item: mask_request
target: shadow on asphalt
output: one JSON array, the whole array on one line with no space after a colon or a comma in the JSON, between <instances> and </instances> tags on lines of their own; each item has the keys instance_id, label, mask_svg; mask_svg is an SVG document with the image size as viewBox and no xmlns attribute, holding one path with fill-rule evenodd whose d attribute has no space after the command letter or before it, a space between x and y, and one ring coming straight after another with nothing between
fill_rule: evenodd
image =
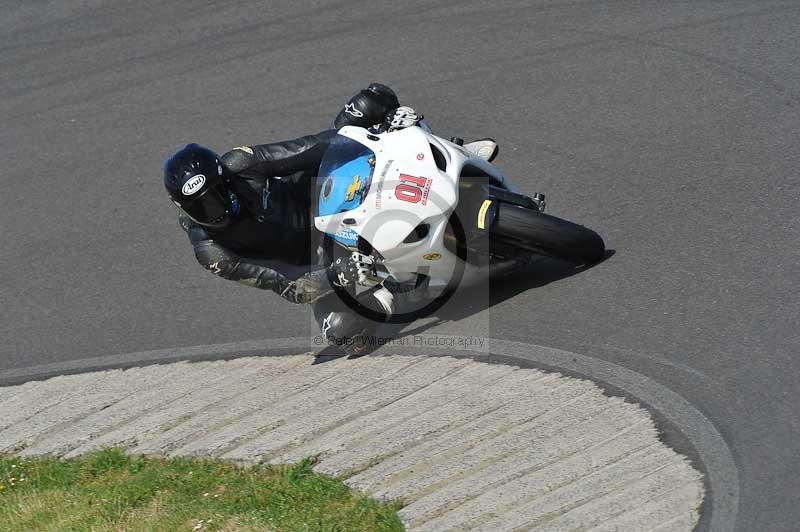
<instances>
[{"instance_id":1,"label":"shadow on asphalt","mask_svg":"<svg viewBox=\"0 0 800 532\"><path fill-rule=\"evenodd\" d=\"M607 249L602 260L594 264L578 268L569 263L545 257L535 260L524 270L492 279L488 284L488 299L486 283L458 290L445 306L428 316L436 318L421 325L407 324L385 324L377 334L382 337L395 339L422 334L434 327L443 323L459 321L477 313L488 309L529 290L539 288L556 281L583 273L610 259L617 252L612 249ZM317 354L314 365L345 357L335 346L328 346ZM376 353L380 351L379 347L363 354Z\"/></svg>"},{"instance_id":2,"label":"shadow on asphalt","mask_svg":"<svg viewBox=\"0 0 800 532\"><path fill-rule=\"evenodd\" d=\"M458 291L448 303L440 310L432 314L437 320L412 329L403 331L400 336L406 336L423 333L436 325L449 321L459 321L479 312L483 311L529 290L539 288L556 281L583 273L610 259L616 252L612 250L606 250L604 258L597 263L579 268L575 268L572 264L554 259L543 257L530 264L525 270L502 276L491 280L488 287L488 303L487 305L487 286L483 284Z\"/></svg>"}]
</instances>

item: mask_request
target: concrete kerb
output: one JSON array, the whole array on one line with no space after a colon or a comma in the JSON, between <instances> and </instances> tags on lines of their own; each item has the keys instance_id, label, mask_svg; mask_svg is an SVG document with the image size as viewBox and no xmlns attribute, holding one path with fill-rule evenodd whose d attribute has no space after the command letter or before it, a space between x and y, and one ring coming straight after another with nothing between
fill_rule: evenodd
<instances>
[{"instance_id":1,"label":"concrete kerb","mask_svg":"<svg viewBox=\"0 0 800 532\"><path fill-rule=\"evenodd\" d=\"M678 431L690 449L681 449L705 475L707 497L697 530L724 532L734 528L738 504L738 474L730 450L722 437L709 420L687 401L667 388L640 374L608 362L588 356L540 346L487 338L481 346L466 337L438 335L415 335L424 346L425 356L464 357L487 363L502 364L553 371L598 382L608 394L622 396L640 404L651 412L659 425L669 434ZM80 373L95 370L124 368L181 361L220 360L251 356L280 356L313 351L313 337L293 337L149 351L93 358L5 371L0 372L0 387L61 375ZM379 351L379 355L420 355L421 346L394 342L386 345Z\"/></svg>"},{"instance_id":2,"label":"concrete kerb","mask_svg":"<svg viewBox=\"0 0 800 532\"><path fill-rule=\"evenodd\" d=\"M154 350L81 359L50 364L38 365L24 368L0 371L0 386L10 386L34 380L41 380L60 375L67 375L99 370L121 369L154 364L162 364L180 361L200 361L221 360L251 356L281 356L312 352L312 337L290 337L276 339L247 341L232 343L182 347Z\"/></svg>"}]
</instances>

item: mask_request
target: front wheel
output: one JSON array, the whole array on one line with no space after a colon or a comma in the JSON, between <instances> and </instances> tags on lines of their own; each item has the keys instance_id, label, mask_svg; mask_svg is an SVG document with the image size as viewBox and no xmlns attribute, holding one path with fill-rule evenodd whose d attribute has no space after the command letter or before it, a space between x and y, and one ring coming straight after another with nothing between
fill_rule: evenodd
<instances>
[{"instance_id":1,"label":"front wheel","mask_svg":"<svg viewBox=\"0 0 800 532\"><path fill-rule=\"evenodd\" d=\"M491 241L503 246L511 246L580 265L598 262L604 257L605 249L604 241L597 233L585 227L526 207L505 203L501 203L498 207L497 216L491 230Z\"/></svg>"}]
</instances>

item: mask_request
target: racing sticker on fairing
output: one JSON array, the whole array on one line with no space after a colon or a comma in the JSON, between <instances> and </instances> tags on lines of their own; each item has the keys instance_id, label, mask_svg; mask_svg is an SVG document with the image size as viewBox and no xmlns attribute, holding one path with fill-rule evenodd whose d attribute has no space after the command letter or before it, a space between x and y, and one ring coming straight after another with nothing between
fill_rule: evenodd
<instances>
[{"instance_id":1,"label":"racing sticker on fairing","mask_svg":"<svg viewBox=\"0 0 800 532\"><path fill-rule=\"evenodd\" d=\"M358 242L358 234L351 230L347 229L341 229L334 234L334 239L342 244L346 246L356 246Z\"/></svg>"},{"instance_id":2,"label":"racing sticker on fairing","mask_svg":"<svg viewBox=\"0 0 800 532\"><path fill-rule=\"evenodd\" d=\"M477 225L479 229L485 229L485 220L488 209L492 202L491 200L484 200L484 201L479 211L478 216Z\"/></svg>"},{"instance_id":3,"label":"racing sticker on fairing","mask_svg":"<svg viewBox=\"0 0 800 532\"><path fill-rule=\"evenodd\" d=\"M420 203L424 206L427 202L432 182L432 178L418 177L405 174L400 174L399 179L402 182L395 187L395 196L397 199L411 203Z\"/></svg>"},{"instance_id":4,"label":"racing sticker on fairing","mask_svg":"<svg viewBox=\"0 0 800 532\"><path fill-rule=\"evenodd\" d=\"M383 191L384 181L388 172L390 168L394 162L394 160L389 160L384 167L382 171L376 186L375 201L375 208L380 211L382 204L382 195Z\"/></svg>"},{"instance_id":5,"label":"racing sticker on fairing","mask_svg":"<svg viewBox=\"0 0 800 532\"><path fill-rule=\"evenodd\" d=\"M349 186L346 192L345 201L349 202L353 200L356 194L359 190L361 186L360 176L356 174L353 178L353 182Z\"/></svg>"}]
</instances>

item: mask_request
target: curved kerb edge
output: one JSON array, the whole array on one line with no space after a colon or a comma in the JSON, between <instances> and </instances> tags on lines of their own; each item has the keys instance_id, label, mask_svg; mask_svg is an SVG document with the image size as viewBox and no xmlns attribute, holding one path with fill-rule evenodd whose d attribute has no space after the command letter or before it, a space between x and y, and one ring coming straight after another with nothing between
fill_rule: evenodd
<instances>
[{"instance_id":1,"label":"curved kerb edge","mask_svg":"<svg viewBox=\"0 0 800 532\"><path fill-rule=\"evenodd\" d=\"M490 363L511 364L557 371L599 382L655 412L657 418L665 419L684 435L695 451L700 461L709 495L697 530L713 532L729 532L734 529L738 508L739 491L738 474L732 454L725 441L710 420L681 396L646 376L612 363L588 356L533 344L486 338L482 346L474 347L476 337L415 335L423 343L426 354L471 358ZM291 337L199 346L181 347L106 356L0 371L0 387L59 375L81 373L89 371L174 362L182 360L214 360L253 356L278 356L316 351L312 337ZM383 346L378 355L419 353L420 346L394 342Z\"/></svg>"}]
</instances>

